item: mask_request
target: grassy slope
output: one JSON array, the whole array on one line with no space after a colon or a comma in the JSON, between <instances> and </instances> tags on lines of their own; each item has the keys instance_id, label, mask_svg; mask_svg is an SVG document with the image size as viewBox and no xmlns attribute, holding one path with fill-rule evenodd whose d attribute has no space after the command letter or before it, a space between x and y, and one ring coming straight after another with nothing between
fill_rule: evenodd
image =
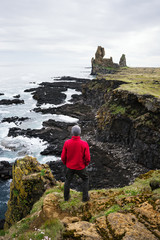
<instances>
[{"instance_id":1,"label":"grassy slope","mask_svg":"<svg viewBox=\"0 0 160 240\"><path fill-rule=\"evenodd\" d=\"M139 95L148 94L146 95L151 95L157 98L160 98L160 68L120 68L122 69L118 71L114 74L110 74L102 75L108 80L120 80L125 82L128 84L124 84L119 87L119 89L126 90L135 93ZM100 74L99 77L102 77Z\"/></svg>"}]
</instances>

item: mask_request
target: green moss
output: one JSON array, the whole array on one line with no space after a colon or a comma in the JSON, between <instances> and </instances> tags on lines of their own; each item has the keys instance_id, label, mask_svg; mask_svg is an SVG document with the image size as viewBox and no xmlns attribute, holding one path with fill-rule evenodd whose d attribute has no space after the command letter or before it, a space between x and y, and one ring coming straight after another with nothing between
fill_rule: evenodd
<instances>
[{"instance_id":1,"label":"green moss","mask_svg":"<svg viewBox=\"0 0 160 240\"><path fill-rule=\"evenodd\" d=\"M129 203L125 205L122 207L122 210L126 211L130 211L135 205L135 203Z\"/></svg>"},{"instance_id":2,"label":"green moss","mask_svg":"<svg viewBox=\"0 0 160 240\"><path fill-rule=\"evenodd\" d=\"M119 205L116 204L112 206L105 212L105 216L107 216L111 213L117 212L121 209Z\"/></svg>"},{"instance_id":3,"label":"green moss","mask_svg":"<svg viewBox=\"0 0 160 240\"><path fill-rule=\"evenodd\" d=\"M19 195L19 191L15 189L13 189L13 195L16 197L20 196Z\"/></svg>"},{"instance_id":4,"label":"green moss","mask_svg":"<svg viewBox=\"0 0 160 240\"><path fill-rule=\"evenodd\" d=\"M126 110L126 108L124 106L115 104L110 104L109 109L110 107L110 110L113 115L122 114L122 115L125 114Z\"/></svg>"},{"instance_id":5,"label":"green moss","mask_svg":"<svg viewBox=\"0 0 160 240\"><path fill-rule=\"evenodd\" d=\"M41 172L41 176L45 176L46 171L44 170L46 169L42 169Z\"/></svg>"},{"instance_id":6,"label":"green moss","mask_svg":"<svg viewBox=\"0 0 160 240\"><path fill-rule=\"evenodd\" d=\"M60 202L60 209L61 207L62 211L66 211L64 210L70 211L72 209L73 211L77 211L75 210L80 208L81 205L82 207L82 193L81 193L74 191L71 190L70 195L71 193L71 199L70 197L69 201L64 201L62 198Z\"/></svg>"},{"instance_id":7,"label":"green moss","mask_svg":"<svg viewBox=\"0 0 160 240\"><path fill-rule=\"evenodd\" d=\"M58 238L59 233L63 230L63 226L61 222L57 219L49 219L51 220L47 220L44 224L44 225L41 226L42 230L43 228L45 232L45 236L46 235L53 238L53 239Z\"/></svg>"},{"instance_id":8,"label":"green moss","mask_svg":"<svg viewBox=\"0 0 160 240\"><path fill-rule=\"evenodd\" d=\"M24 240L28 239L37 240L43 240L44 238L44 234L37 232L27 232L29 233L25 233L18 237L18 240Z\"/></svg>"},{"instance_id":9,"label":"green moss","mask_svg":"<svg viewBox=\"0 0 160 240\"><path fill-rule=\"evenodd\" d=\"M135 196L140 193L138 189L128 189L124 191L126 195L133 196Z\"/></svg>"},{"instance_id":10,"label":"green moss","mask_svg":"<svg viewBox=\"0 0 160 240\"><path fill-rule=\"evenodd\" d=\"M38 200L40 201L38 201L34 204L32 208L31 213L32 214L36 212L41 210L43 204L44 196L43 196Z\"/></svg>"},{"instance_id":11,"label":"green moss","mask_svg":"<svg viewBox=\"0 0 160 240\"><path fill-rule=\"evenodd\" d=\"M5 236L5 231L4 230L0 230L0 236Z\"/></svg>"}]
</instances>

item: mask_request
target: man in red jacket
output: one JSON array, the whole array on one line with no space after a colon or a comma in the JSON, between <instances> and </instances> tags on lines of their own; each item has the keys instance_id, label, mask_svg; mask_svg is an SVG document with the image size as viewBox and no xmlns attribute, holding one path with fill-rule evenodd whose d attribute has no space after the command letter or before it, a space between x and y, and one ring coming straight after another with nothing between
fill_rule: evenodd
<instances>
[{"instance_id":1,"label":"man in red jacket","mask_svg":"<svg viewBox=\"0 0 160 240\"><path fill-rule=\"evenodd\" d=\"M68 201L70 197L70 184L73 178L74 174L76 174L80 177L82 178L83 182L83 199L82 199L84 202L89 200L88 190L89 188L89 178L86 169L90 161L90 155L89 146L87 142L81 140L80 136L81 132L81 128L77 125L76 125L74 126L73 126L71 131L72 135L72 138L66 141L65 141L62 152L61 156L62 162L66 165L67 169L65 178L64 191L64 201Z\"/></svg>"}]
</instances>

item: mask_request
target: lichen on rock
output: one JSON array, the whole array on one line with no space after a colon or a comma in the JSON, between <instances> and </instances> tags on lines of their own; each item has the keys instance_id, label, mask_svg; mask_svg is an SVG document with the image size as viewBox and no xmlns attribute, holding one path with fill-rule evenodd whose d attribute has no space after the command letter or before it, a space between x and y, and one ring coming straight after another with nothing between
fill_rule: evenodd
<instances>
[{"instance_id":1,"label":"lichen on rock","mask_svg":"<svg viewBox=\"0 0 160 240\"><path fill-rule=\"evenodd\" d=\"M38 159L31 157L27 156L21 159L17 159L13 167L12 173L13 177L13 179L10 186L10 199L8 203L8 208L6 214L5 224L5 228L7 228L27 215L30 211L33 205L43 194L46 189L54 185L55 184L55 180L48 166L49 165L42 165L36 160Z\"/></svg>"}]
</instances>

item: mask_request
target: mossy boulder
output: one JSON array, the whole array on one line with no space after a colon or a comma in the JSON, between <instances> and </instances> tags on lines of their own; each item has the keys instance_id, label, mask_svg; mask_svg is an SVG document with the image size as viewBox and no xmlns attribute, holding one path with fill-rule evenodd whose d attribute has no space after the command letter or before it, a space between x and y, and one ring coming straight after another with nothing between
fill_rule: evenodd
<instances>
[{"instance_id":1,"label":"mossy boulder","mask_svg":"<svg viewBox=\"0 0 160 240\"><path fill-rule=\"evenodd\" d=\"M39 200L39 199L43 194L46 189L54 185L55 184L55 180L47 164L43 165L42 165L36 160L38 159L31 157L27 156L24 158L16 160L15 164L13 165L12 176L13 174L13 179L10 186L10 199L8 203L8 208L6 214L5 225L5 229L9 227L27 215L30 211L34 203Z\"/></svg>"}]
</instances>

